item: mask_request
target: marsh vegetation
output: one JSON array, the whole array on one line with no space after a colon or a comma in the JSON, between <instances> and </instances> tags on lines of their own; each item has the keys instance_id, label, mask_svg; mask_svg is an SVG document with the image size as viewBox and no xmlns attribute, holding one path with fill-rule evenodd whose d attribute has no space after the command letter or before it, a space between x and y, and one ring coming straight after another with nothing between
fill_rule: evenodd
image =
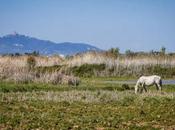
<instances>
[{"instance_id":1,"label":"marsh vegetation","mask_svg":"<svg viewBox=\"0 0 175 130\"><path fill-rule=\"evenodd\" d=\"M148 93L146 93L135 95L133 90L133 86L129 84L129 89L121 84L122 85L118 85L110 83L101 83L99 79L94 79L93 81L88 79L83 79L81 84L77 87L70 87L66 85L38 84L34 83L26 84L17 84L6 82L1 82L0 85L0 128L3 129L164 129L170 129L174 128L175 120L174 121L175 107L175 86L171 85L166 85L163 92L157 92L155 88L153 87L150 88Z\"/></svg>"},{"instance_id":2,"label":"marsh vegetation","mask_svg":"<svg viewBox=\"0 0 175 130\"><path fill-rule=\"evenodd\" d=\"M72 57L62 58L58 56L45 57L43 56L1 56L0 59L0 129L61 129L65 130L70 129L94 129L98 130L115 129L171 129L175 128L175 98L175 85L163 85L163 91L158 93L154 87L150 87L147 93L134 95L134 84L116 84L112 82L104 82L102 81L136 79L139 75L156 74L160 75L164 78L173 78L175 74L175 55L153 55L149 56L145 55L114 55L110 53L102 52L88 52L88 53L76 55Z\"/></svg>"}]
</instances>

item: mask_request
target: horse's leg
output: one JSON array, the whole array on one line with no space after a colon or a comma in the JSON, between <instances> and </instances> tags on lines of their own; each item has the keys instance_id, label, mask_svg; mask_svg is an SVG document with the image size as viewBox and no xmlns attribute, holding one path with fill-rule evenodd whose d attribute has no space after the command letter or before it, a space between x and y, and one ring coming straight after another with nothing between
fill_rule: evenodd
<instances>
[{"instance_id":1,"label":"horse's leg","mask_svg":"<svg viewBox=\"0 0 175 130\"><path fill-rule=\"evenodd\" d=\"M136 85L135 88L135 94L137 94L138 90L138 85Z\"/></svg>"},{"instance_id":2,"label":"horse's leg","mask_svg":"<svg viewBox=\"0 0 175 130\"><path fill-rule=\"evenodd\" d=\"M159 90L158 84L156 83L155 85L157 90Z\"/></svg>"},{"instance_id":3,"label":"horse's leg","mask_svg":"<svg viewBox=\"0 0 175 130\"><path fill-rule=\"evenodd\" d=\"M143 82L138 89L139 93L142 93L143 92L143 88L144 84Z\"/></svg>"},{"instance_id":4,"label":"horse's leg","mask_svg":"<svg viewBox=\"0 0 175 130\"><path fill-rule=\"evenodd\" d=\"M159 91L160 90L161 92L162 88L160 84L156 84L156 85Z\"/></svg>"},{"instance_id":5,"label":"horse's leg","mask_svg":"<svg viewBox=\"0 0 175 130\"><path fill-rule=\"evenodd\" d=\"M142 84L142 93L144 89L145 92L147 92L146 85L144 84Z\"/></svg>"},{"instance_id":6,"label":"horse's leg","mask_svg":"<svg viewBox=\"0 0 175 130\"><path fill-rule=\"evenodd\" d=\"M143 85L143 87L145 91L146 93L147 91L147 89L145 85Z\"/></svg>"},{"instance_id":7,"label":"horse's leg","mask_svg":"<svg viewBox=\"0 0 175 130\"><path fill-rule=\"evenodd\" d=\"M157 83L155 84L158 91L159 89L161 91L162 90L161 86Z\"/></svg>"},{"instance_id":8,"label":"horse's leg","mask_svg":"<svg viewBox=\"0 0 175 130\"><path fill-rule=\"evenodd\" d=\"M162 80L160 78L159 85L160 90L162 90Z\"/></svg>"},{"instance_id":9,"label":"horse's leg","mask_svg":"<svg viewBox=\"0 0 175 130\"><path fill-rule=\"evenodd\" d=\"M139 93L141 93L143 92L143 88L139 88L138 92L139 90Z\"/></svg>"},{"instance_id":10,"label":"horse's leg","mask_svg":"<svg viewBox=\"0 0 175 130\"><path fill-rule=\"evenodd\" d=\"M139 84L136 84L135 87L135 93L136 95L139 89Z\"/></svg>"}]
</instances>

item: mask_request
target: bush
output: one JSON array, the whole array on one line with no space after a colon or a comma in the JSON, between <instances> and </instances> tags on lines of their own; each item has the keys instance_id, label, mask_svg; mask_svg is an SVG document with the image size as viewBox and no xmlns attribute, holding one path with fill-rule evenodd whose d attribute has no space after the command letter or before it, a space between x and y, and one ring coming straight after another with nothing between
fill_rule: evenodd
<instances>
[{"instance_id":1,"label":"bush","mask_svg":"<svg viewBox=\"0 0 175 130\"><path fill-rule=\"evenodd\" d=\"M130 88L128 84L122 84L122 89L125 90L130 90Z\"/></svg>"},{"instance_id":2,"label":"bush","mask_svg":"<svg viewBox=\"0 0 175 130\"><path fill-rule=\"evenodd\" d=\"M155 66L151 66L146 69L148 72L145 73L151 74L155 74L159 75L163 78L167 77L170 78L175 76L175 67L163 67L159 65Z\"/></svg>"},{"instance_id":3,"label":"bush","mask_svg":"<svg viewBox=\"0 0 175 130\"><path fill-rule=\"evenodd\" d=\"M121 53L119 51L121 50L118 48L112 48L107 51L115 55L116 56L117 56Z\"/></svg>"},{"instance_id":4,"label":"bush","mask_svg":"<svg viewBox=\"0 0 175 130\"><path fill-rule=\"evenodd\" d=\"M77 66L70 68L70 72L71 70L73 74L77 76L85 77L89 77L98 76L97 72L98 73L104 71L106 67L105 64L84 64L80 66Z\"/></svg>"},{"instance_id":5,"label":"bush","mask_svg":"<svg viewBox=\"0 0 175 130\"><path fill-rule=\"evenodd\" d=\"M80 84L80 79L75 77L70 77L68 80L68 85L71 85L76 86Z\"/></svg>"},{"instance_id":6,"label":"bush","mask_svg":"<svg viewBox=\"0 0 175 130\"><path fill-rule=\"evenodd\" d=\"M34 68L36 65L36 61L34 57L33 56L29 56L27 59L27 65L29 69L29 70Z\"/></svg>"}]
</instances>

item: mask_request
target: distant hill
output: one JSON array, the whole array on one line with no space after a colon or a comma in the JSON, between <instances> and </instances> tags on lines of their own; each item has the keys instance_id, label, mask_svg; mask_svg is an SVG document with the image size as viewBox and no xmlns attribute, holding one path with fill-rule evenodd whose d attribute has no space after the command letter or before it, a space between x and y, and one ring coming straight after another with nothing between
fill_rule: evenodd
<instances>
[{"instance_id":1,"label":"distant hill","mask_svg":"<svg viewBox=\"0 0 175 130\"><path fill-rule=\"evenodd\" d=\"M69 42L57 43L50 41L46 40L42 40L35 38L15 33L14 34L10 34L2 37L0 37L0 54L15 53L30 53L34 51L39 51L40 54L45 55L51 55L55 54L64 55L73 55L73 54L85 52L90 51L100 51L101 49L91 45L83 43L73 43Z\"/></svg>"}]
</instances>

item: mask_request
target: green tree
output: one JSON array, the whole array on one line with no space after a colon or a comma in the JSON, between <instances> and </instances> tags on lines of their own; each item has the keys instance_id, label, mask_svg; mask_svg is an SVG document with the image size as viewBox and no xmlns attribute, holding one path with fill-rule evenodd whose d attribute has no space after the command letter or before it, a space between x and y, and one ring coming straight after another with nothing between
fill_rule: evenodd
<instances>
[{"instance_id":1,"label":"green tree","mask_svg":"<svg viewBox=\"0 0 175 130\"><path fill-rule=\"evenodd\" d=\"M134 56L134 52L130 50L126 50L125 53L126 56Z\"/></svg>"},{"instance_id":2,"label":"green tree","mask_svg":"<svg viewBox=\"0 0 175 130\"><path fill-rule=\"evenodd\" d=\"M120 50L117 46L117 48L113 48L109 49L110 50L108 51L116 56L118 56L120 54Z\"/></svg>"},{"instance_id":3,"label":"green tree","mask_svg":"<svg viewBox=\"0 0 175 130\"><path fill-rule=\"evenodd\" d=\"M160 54L165 54L166 53L166 49L163 45L160 51L162 53Z\"/></svg>"},{"instance_id":4,"label":"green tree","mask_svg":"<svg viewBox=\"0 0 175 130\"><path fill-rule=\"evenodd\" d=\"M34 56L39 56L39 51L34 51L30 54Z\"/></svg>"}]
</instances>

